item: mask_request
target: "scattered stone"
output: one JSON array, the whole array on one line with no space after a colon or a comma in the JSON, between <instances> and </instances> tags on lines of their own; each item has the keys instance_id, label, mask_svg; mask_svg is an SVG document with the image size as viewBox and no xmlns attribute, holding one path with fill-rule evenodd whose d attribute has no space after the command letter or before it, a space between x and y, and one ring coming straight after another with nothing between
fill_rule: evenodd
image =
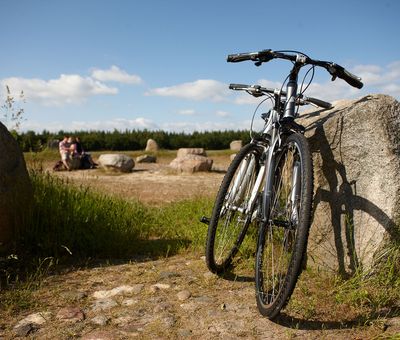
<instances>
[{"instance_id":1,"label":"scattered stone","mask_svg":"<svg viewBox=\"0 0 400 340\"><path fill-rule=\"evenodd\" d=\"M18 337L25 337L30 334L34 332L38 329L38 326L34 324L28 323L30 324L25 324L20 326L16 328L14 328L14 334Z\"/></svg>"},{"instance_id":2,"label":"scattered stone","mask_svg":"<svg viewBox=\"0 0 400 340\"><path fill-rule=\"evenodd\" d=\"M25 336L32 332L36 330L42 325L47 322L51 315L51 313L47 312L43 312L45 313L37 313L31 314L26 317L18 322L14 327L14 333L19 336Z\"/></svg>"},{"instance_id":3,"label":"scattered stone","mask_svg":"<svg viewBox=\"0 0 400 340\"><path fill-rule=\"evenodd\" d=\"M155 156L147 155L142 155L137 157L136 158L136 163L156 163L157 158Z\"/></svg>"},{"instance_id":4,"label":"scattered stone","mask_svg":"<svg viewBox=\"0 0 400 340\"><path fill-rule=\"evenodd\" d=\"M134 319L133 317L129 316L122 316L115 318L112 322L112 323L121 327L123 327L131 323Z\"/></svg>"},{"instance_id":5,"label":"scattered stone","mask_svg":"<svg viewBox=\"0 0 400 340\"><path fill-rule=\"evenodd\" d=\"M189 312L193 312L197 310L199 308L198 304L194 303L196 302L191 301L191 302L184 303L180 305L181 308Z\"/></svg>"},{"instance_id":6,"label":"scattered stone","mask_svg":"<svg viewBox=\"0 0 400 340\"><path fill-rule=\"evenodd\" d=\"M213 160L201 155L191 154L187 154L186 156L180 157L175 158L169 165L170 167L178 172L191 173L203 171L210 171L212 167Z\"/></svg>"},{"instance_id":7,"label":"scattered stone","mask_svg":"<svg viewBox=\"0 0 400 340\"><path fill-rule=\"evenodd\" d=\"M132 299L124 299L121 304L124 306L131 306L138 303L138 300Z\"/></svg>"},{"instance_id":8,"label":"scattered stone","mask_svg":"<svg viewBox=\"0 0 400 340\"><path fill-rule=\"evenodd\" d=\"M235 151L239 151L242 147L242 140L235 140L230 143L230 150Z\"/></svg>"},{"instance_id":9,"label":"scattered stone","mask_svg":"<svg viewBox=\"0 0 400 340\"><path fill-rule=\"evenodd\" d=\"M131 286L125 285L114 288L110 290L105 290L97 291L93 293L93 297L96 299L103 299L112 297L117 295L128 294L133 294L131 293L138 294L143 289L144 285L142 284L136 284L138 285Z\"/></svg>"},{"instance_id":10,"label":"scattered stone","mask_svg":"<svg viewBox=\"0 0 400 340\"><path fill-rule=\"evenodd\" d=\"M146 145L145 151L150 152L157 152L159 149L159 147L156 141L152 139L148 139Z\"/></svg>"},{"instance_id":11,"label":"scattered stone","mask_svg":"<svg viewBox=\"0 0 400 340\"><path fill-rule=\"evenodd\" d=\"M94 304L92 305L92 309L93 311L102 310L107 310L112 308L118 305L118 303L114 300L110 298L106 298L104 299L100 299L96 300Z\"/></svg>"},{"instance_id":12,"label":"scattered stone","mask_svg":"<svg viewBox=\"0 0 400 340\"><path fill-rule=\"evenodd\" d=\"M178 335L181 337L191 337L192 335L192 331L187 329L179 329L178 331Z\"/></svg>"},{"instance_id":13,"label":"scattered stone","mask_svg":"<svg viewBox=\"0 0 400 340\"><path fill-rule=\"evenodd\" d=\"M68 322L74 323L85 320L85 315L83 311L78 307L66 307L61 309L60 309L56 316L57 319L60 320Z\"/></svg>"},{"instance_id":14,"label":"scattered stone","mask_svg":"<svg viewBox=\"0 0 400 340\"><path fill-rule=\"evenodd\" d=\"M165 302L161 303L159 303L154 307L153 311L154 313L158 313L168 310L172 309L172 307L169 303Z\"/></svg>"},{"instance_id":15,"label":"scattered stone","mask_svg":"<svg viewBox=\"0 0 400 340\"><path fill-rule=\"evenodd\" d=\"M101 154L98 160L99 165L106 170L118 171L123 172L129 172L133 169L135 164L133 159L130 157L126 155L122 154Z\"/></svg>"},{"instance_id":16,"label":"scattered stone","mask_svg":"<svg viewBox=\"0 0 400 340\"><path fill-rule=\"evenodd\" d=\"M177 321L175 317L171 315L168 316L162 319L162 321L168 329L173 327L175 325L176 321Z\"/></svg>"},{"instance_id":17,"label":"scattered stone","mask_svg":"<svg viewBox=\"0 0 400 340\"><path fill-rule=\"evenodd\" d=\"M106 315L98 315L94 317L89 321L92 323L92 324L101 326L105 326L110 320L110 318L105 316Z\"/></svg>"},{"instance_id":18,"label":"scattered stone","mask_svg":"<svg viewBox=\"0 0 400 340\"><path fill-rule=\"evenodd\" d=\"M150 287L150 291L155 292L159 290L162 290L171 288L171 285L170 284L158 283L156 284L155 284Z\"/></svg>"},{"instance_id":19,"label":"scattered stone","mask_svg":"<svg viewBox=\"0 0 400 340\"><path fill-rule=\"evenodd\" d=\"M189 299L191 296L191 292L187 290L184 290L177 293L177 298L181 301L183 301Z\"/></svg>"},{"instance_id":20,"label":"scattered stone","mask_svg":"<svg viewBox=\"0 0 400 340\"><path fill-rule=\"evenodd\" d=\"M190 154L194 155L207 156L205 151L204 148L179 148L177 152L177 158L182 158Z\"/></svg>"}]
</instances>

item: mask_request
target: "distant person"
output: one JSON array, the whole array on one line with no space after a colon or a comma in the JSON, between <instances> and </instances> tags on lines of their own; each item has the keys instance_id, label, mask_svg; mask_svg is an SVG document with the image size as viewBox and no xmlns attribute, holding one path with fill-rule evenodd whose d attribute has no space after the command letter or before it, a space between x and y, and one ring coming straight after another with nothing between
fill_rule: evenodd
<instances>
[{"instance_id":1,"label":"distant person","mask_svg":"<svg viewBox=\"0 0 400 340\"><path fill-rule=\"evenodd\" d=\"M62 141L59 142L59 151L61 158L61 160L63 164L68 171L70 171L70 149L69 138L68 136L64 136Z\"/></svg>"},{"instance_id":2,"label":"distant person","mask_svg":"<svg viewBox=\"0 0 400 340\"><path fill-rule=\"evenodd\" d=\"M90 154L85 152L83 148L82 144L79 137L76 137L75 140L75 149L77 153L81 159L81 168L85 169L89 168L92 169L96 167L97 165L93 160Z\"/></svg>"}]
</instances>

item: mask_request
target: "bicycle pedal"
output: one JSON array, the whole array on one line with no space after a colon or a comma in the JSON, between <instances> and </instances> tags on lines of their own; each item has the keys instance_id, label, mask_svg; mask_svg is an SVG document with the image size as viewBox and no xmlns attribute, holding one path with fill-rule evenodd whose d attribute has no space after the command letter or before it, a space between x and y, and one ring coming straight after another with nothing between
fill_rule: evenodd
<instances>
[{"instance_id":1,"label":"bicycle pedal","mask_svg":"<svg viewBox=\"0 0 400 340\"><path fill-rule=\"evenodd\" d=\"M210 222L210 218L206 217L207 216L202 216L200 220L200 222L208 225Z\"/></svg>"}]
</instances>

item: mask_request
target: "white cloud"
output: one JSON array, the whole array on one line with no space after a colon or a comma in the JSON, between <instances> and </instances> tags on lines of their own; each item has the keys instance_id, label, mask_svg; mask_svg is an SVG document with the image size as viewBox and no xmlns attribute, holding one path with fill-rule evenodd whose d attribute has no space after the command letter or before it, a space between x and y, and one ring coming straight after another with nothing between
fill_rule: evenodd
<instances>
[{"instance_id":1,"label":"white cloud","mask_svg":"<svg viewBox=\"0 0 400 340\"><path fill-rule=\"evenodd\" d=\"M118 93L118 88L110 87L100 82L89 77L83 77L79 75L68 75L62 74L59 78L55 79L46 80L34 78L33 79L13 77L0 80L1 87L3 90L7 84L13 93L18 93L23 91L27 100L38 101L45 105L58 105L76 103L81 103L88 97L96 95L114 95Z\"/></svg>"},{"instance_id":2,"label":"white cloud","mask_svg":"<svg viewBox=\"0 0 400 340\"><path fill-rule=\"evenodd\" d=\"M110 69L104 70L98 69L94 69L91 74L91 78L104 82L116 82L130 84L138 84L142 82L142 79L138 75L130 74L116 66L112 65Z\"/></svg>"},{"instance_id":3,"label":"white cloud","mask_svg":"<svg viewBox=\"0 0 400 340\"><path fill-rule=\"evenodd\" d=\"M133 129L144 130L142 129L156 130L160 127L153 121L142 117L140 117L133 119L117 118L109 120L101 121L73 121L70 128L67 130L103 130L107 131L116 129L117 130L123 131L127 129Z\"/></svg>"},{"instance_id":4,"label":"white cloud","mask_svg":"<svg viewBox=\"0 0 400 340\"><path fill-rule=\"evenodd\" d=\"M195 110L191 109L186 109L178 111L178 114L182 115L186 115L191 116L189 115L194 115L196 114Z\"/></svg>"},{"instance_id":5,"label":"white cloud","mask_svg":"<svg viewBox=\"0 0 400 340\"><path fill-rule=\"evenodd\" d=\"M219 110L215 112L216 115L220 117L226 117L230 116L230 113L225 111L223 111Z\"/></svg>"},{"instance_id":6,"label":"white cloud","mask_svg":"<svg viewBox=\"0 0 400 340\"><path fill-rule=\"evenodd\" d=\"M147 92L146 95L165 96L175 97L194 100L204 100L221 101L226 99L230 95L229 90L227 84L215 80L209 79L201 79L195 81L172 86L168 87L164 87L152 89Z\"/></svg>"}]
</instances>

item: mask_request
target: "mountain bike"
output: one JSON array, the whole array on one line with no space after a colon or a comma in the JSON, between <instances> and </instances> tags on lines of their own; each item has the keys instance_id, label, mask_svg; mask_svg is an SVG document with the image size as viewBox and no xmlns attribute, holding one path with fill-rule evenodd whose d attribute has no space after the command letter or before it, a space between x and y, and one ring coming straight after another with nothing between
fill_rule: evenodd
<instances>
[{"instance_id":1,"label":"mountain bike","mask_svg":"<svg viewBox=\"0 0 400 340\"><path fill-rule=\"evenodd\" d=\"M271 100L272 108L267 112L260 115L265 125L259 134L251 134L251 142L243 147L237 154L231 163L223 180L216 198L211 218L203 217L202 221L208 225L206 248L206 263L210 271L221 275L230 268L250 226L255 225L258 229L255 259L255 281L257 306L261 314L271 319L275 318L286 305L293 291L304 264L311 218L313 191L313 174L312 159L307 140L304 135L305 128L296 122L300 106L310 104L326 109L332 108L331 103L304 95L314 76L315 66L324 68L332 75L332 79L341 78L350 85L360 89L363 85L360 79L336 63L311 59L306 54L295 51L280 51L264 50L259 52L233 54L228 56L227 62L254 61L257 67L276 58L291 61L293 65L281 88L273 89L257 85L230 84L229 89L244 91L255 97L265 96ZM309 66L300 86L298 78L300 70L305 66ZM309 73L311 78L306 85L304 84Z\"/></svg>"}]
</instances>

